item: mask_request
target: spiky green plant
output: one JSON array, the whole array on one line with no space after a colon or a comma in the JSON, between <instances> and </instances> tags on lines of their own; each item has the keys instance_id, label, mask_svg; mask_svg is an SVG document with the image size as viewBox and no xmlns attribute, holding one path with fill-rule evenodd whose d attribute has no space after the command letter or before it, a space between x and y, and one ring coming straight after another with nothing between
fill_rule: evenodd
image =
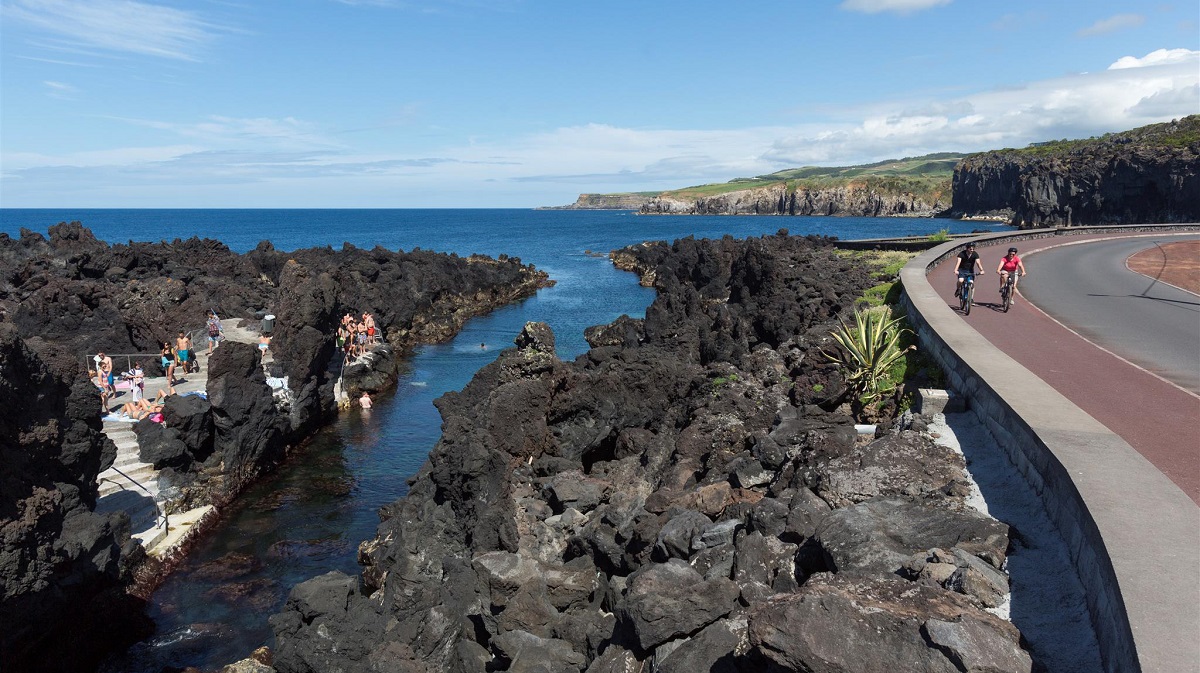
<instances>
[{"instance_id":1,"label":"spiky green plant","mask_svg":"<svg viewBox=\"0 0 1200 673\"><path fill-rule=\"evenodd\" d=\"M890 373L893 366L905 356L906 352L914 347L903 348L900 344L902 335L908 331L900 326L903 317L891 318L886 311L872 310L857 310L853 326L842 323L832 336L840 347L835 354L825 353L825 357L841 366L849 392L863 405L870 405L895 389L898 383Z\"/></svg>"}]
</instances>

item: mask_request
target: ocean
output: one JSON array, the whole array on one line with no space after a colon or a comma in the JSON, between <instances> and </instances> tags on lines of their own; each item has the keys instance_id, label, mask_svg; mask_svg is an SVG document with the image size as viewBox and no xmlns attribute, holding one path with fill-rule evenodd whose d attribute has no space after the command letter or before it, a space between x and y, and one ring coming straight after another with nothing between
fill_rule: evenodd
<instances>
[{"instance_id":1,"label":"ocean","mask_svg":"<svg viewBox=\"0 0 1200 673\"><path fill-rule=\"evenodd\" d=\"M113 243L196 237L217 239L236 252L247 252L264 240L285 251L318 246L432 250L463 255L515 256L548 272L557 284L526 300L470 321L453 342L420 348L406 366L396 390L377 399L373 410L346 412L295 453L283 469L247 491L151 599L148 609L159 632L103 665L102 671L131 673L194 666L206 671L245 657L258 646L274 644L267 618L278 611L294 584L333 569L355 574L358 543L374 536L378 508L406 494L406 479L416 472L439 437L441 421L432 401L447 391L461 389L477 371L511 343L527 321L546 321L555 332L559 357L570 360L586 351L583 329L627 315L641 318L655 293L638 285L635 275L614 269L607 258L608 251L648 240L760 236L786 229L794 235L818 234L847 239L926 235L944 229L956 234L1007 226L939 219L758 216L639 216L629 211L449 210L152 210L148 209L78 210L0 209L0 232L15 236L24 228L44 234L54 223L79 220L100 239Z\"/></svg>"}]
</instances>

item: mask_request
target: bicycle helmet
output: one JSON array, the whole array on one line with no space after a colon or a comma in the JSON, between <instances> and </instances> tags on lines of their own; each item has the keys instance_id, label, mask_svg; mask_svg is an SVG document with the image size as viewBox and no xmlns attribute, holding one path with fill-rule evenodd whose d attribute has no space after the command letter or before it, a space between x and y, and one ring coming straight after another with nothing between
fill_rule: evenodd
<instances>
[{"instance_id":1,"label":"bicycle helmet","mask_svg":"<svg viewBox=\"0 0 1200 673\"><path fill-rule=\"evenodd\" d=\"M1008 249L1008 253L1016 254L1018 252L1017 248L1013 247L1011 247Z\"/></svg>"}]
</instances>

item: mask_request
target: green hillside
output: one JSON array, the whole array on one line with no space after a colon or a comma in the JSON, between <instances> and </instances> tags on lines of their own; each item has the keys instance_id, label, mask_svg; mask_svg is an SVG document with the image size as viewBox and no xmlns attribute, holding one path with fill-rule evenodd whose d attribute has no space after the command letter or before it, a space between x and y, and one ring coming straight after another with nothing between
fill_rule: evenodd
<instances>
[{"instance_id":1,"label":"green hillside","mask_svg":"<svg viewBox=\"0 0 1200 673\"><path fill-rule=\"evenodd\" d=\"M910 193L932 199L944 195L948 196L954 167L963 154L945 152L862 165L839 167L802 167L749 178L736 178L727 182L695 186L662 192L661 196L683 199L691 199L722 194L734 191L784 184L790 192L800 189L812 190L829 189L853 185L871 188L885 193Z\"/></svg>"},{"instance_id":2,"label":"green hillside","mask_svg":"<svg viewBox=\"0 0 1200 673\"><path fill-rule=\"evenodd\" d=\"M1101 136L1075 140L1062 139L1032 144L1024 148L995 150L994 154L1011 152L1021 155L1036 157L1061 156L1119 148L1125 150L1131 150L1136 148L1163 149L1188 147L1200 141L1200 115L1191 115L1174 121L1149 125L1118 133L1108 133ZM986 152L974 156L990 154Z\"/></svg>"}]
</instances>

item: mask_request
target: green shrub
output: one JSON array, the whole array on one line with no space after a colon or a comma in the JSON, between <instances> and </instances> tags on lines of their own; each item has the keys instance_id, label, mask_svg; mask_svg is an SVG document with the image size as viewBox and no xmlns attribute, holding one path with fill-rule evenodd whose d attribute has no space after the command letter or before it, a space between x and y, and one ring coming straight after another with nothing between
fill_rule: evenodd
<instances>
[{"instance_id":1,"label":"green shrub","mask_svg":"<svg viewBox=\"0 0 1200 673\"><path fill-rule=\"evenodd\" d=\"M877 310L857 310L853 326L842 323L832 335L840 347L834 354L824 353L828 359L839 364L849 391L860 404L869 405L876 403L885 395L893 391L903 378L906 367L905 356L914 346L904 347L901 343L901 338L912 331L902 328L903 317L891 317L887 311Z\"/></svg>"}]
</instances>

